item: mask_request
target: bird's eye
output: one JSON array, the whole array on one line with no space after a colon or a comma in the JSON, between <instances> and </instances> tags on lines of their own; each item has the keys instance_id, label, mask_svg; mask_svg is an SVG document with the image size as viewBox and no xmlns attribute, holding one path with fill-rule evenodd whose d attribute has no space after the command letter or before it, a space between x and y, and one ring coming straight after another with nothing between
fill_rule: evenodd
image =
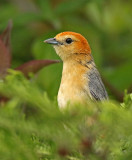
<instances>
[{"instance_id":1,"label":"bird's eye","mask_svg":"<svg viewBox=\"0 0 132 160\"><path fill-rule=\"evenodd\" d=\"M67 38L66 41L66 43L70 44L71 43L74 41L70 38Z\"/></svg>"}]
</instances>

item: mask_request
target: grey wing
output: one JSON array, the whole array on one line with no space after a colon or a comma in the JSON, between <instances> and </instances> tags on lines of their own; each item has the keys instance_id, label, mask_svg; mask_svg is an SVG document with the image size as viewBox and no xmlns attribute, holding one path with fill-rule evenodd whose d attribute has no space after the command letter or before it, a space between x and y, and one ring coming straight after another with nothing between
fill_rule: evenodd
<instances>
[{"instance_id":1,"label":"grey wing","mask_svg":"<svg viewBox=\"0 0 132 160\"><path fill-rule=\"evenodd\" d=\"M88 84L89 86L89 90L91 95L93 99L98 100L103 100L108 99L108 96L106 90L102 81L99 73L97 69L96 68L95 66L94 68L92 68L90 72L88 74L89 80Z\"/></svg>"}]
</instances>

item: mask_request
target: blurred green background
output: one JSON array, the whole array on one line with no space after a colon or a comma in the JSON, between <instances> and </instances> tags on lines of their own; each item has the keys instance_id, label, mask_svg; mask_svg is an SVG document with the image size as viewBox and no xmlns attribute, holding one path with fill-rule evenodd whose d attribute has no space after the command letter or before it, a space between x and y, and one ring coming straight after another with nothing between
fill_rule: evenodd
<instances>
[{"instance_id":1,"label":"blurred green background","mask_svg":"<svg viewBox=\"0 0 132 160\"><path fill-rule=\"evenodd\" d=\"M130 0L70 0L0 0L0 29L1 33L7 24L9 19L13 19L13 27L11 39L12 45L12 52L13 58L12 69L23 63L32 59L59 59L55 52L51 46L43 43L44 39L54 37L58 33L64 31L72 31L80 33L85 36L88 40L90 44L92 49L92 53L95 60L97 66L104 79L121 92L124 92L124 90L129 88L132 84L132 24L132 1ZM61 77L62 63L49 66L41 70L34 79L42 90L46 90L48 94L52 99L57 96L57 92L59 87ZM110 90L108 86L106 85L108 91L110 96L112 95Z\"/></svg>"}]
</instances>

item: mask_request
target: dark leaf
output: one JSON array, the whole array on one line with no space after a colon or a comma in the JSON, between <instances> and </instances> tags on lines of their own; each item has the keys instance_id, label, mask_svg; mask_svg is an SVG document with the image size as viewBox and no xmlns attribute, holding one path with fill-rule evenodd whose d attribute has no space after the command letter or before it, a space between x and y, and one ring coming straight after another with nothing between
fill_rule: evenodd
<instances>
[{"instance_id":1,"label":"dark leaf","mask_svg":"<svg viewBox=\"0 0 132 160\"><path fill-rule=\"evenodd\" d=\"M9 56L9 52L7 48L5 46L1 39L0 40L0 78L4 78L4 77L6 74L7 69L10 67L11 60Z\"/></svg>"},{"instance_id":2,"label":"dark leaf","mask_svg":"<svg viewBox=\"0 0 132 160\"><path fill-rule=\"evenodd\" d=\"M0 103L5 103L10 99L4 96L0 96Z\"/></svg>"},{"instance_id":3,"label":"dark leaf","mask_svg":"<svg viewBox=\"0 0 132 160\"><path fill-rule=\"evenodd\" d=\"M8 24L8 25L4 32L0 35L0 78L3 78L6 74L7 69L9 68L11 64L11 60L10 47L10 35L12 26L12 22L10 20Z\"/></svg>"},{"instance_id":4,"label":"dark leaf","mask_svg":"<svg viewBox=\"0 0 132 160\"><path fill-rule=\"evenodd\" d=\"M61 62L58 60L34 60L30 61L16 68L16 70L18 70L22 72L26 77L29 77L29 73L35 73L42 69L42 68L51 64L57 63Z\"/></svg>"},{"instance_id":5,"label":"dark leaf","mask_svg":"<svg viewBox=\"0 0 132 160\"><path fill-rule=\"evenodd\" d=\"M8 25L1 35L0 36L1 39L10 53L11 50L10 43L10 39L12 27L12 20L9 20Z\"/></svg>"}]
</instances>

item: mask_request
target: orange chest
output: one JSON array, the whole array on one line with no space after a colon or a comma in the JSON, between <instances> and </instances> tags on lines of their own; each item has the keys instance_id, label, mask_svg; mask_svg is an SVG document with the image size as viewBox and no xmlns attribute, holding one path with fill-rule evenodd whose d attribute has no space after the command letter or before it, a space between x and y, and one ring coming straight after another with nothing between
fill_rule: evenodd
<instances>
[{"instance_id":1,"label":"orange chest","mask_svg":"<svg viewBox=\"0 0 132 160\"><path fill-rule=\"evenodd\" d=\"M87 96L85 92L85 90L88 90L88 81L87 74L88 70L87 68L82 66L78 64L79 65L73 66L75 65L68 67L70 66L64 65L63 68L62 77L60 86L58 94L58 102L59 106L64 106L70 101L74 102L75 101L80 101Z\"/></svg>"}]
</instances>

